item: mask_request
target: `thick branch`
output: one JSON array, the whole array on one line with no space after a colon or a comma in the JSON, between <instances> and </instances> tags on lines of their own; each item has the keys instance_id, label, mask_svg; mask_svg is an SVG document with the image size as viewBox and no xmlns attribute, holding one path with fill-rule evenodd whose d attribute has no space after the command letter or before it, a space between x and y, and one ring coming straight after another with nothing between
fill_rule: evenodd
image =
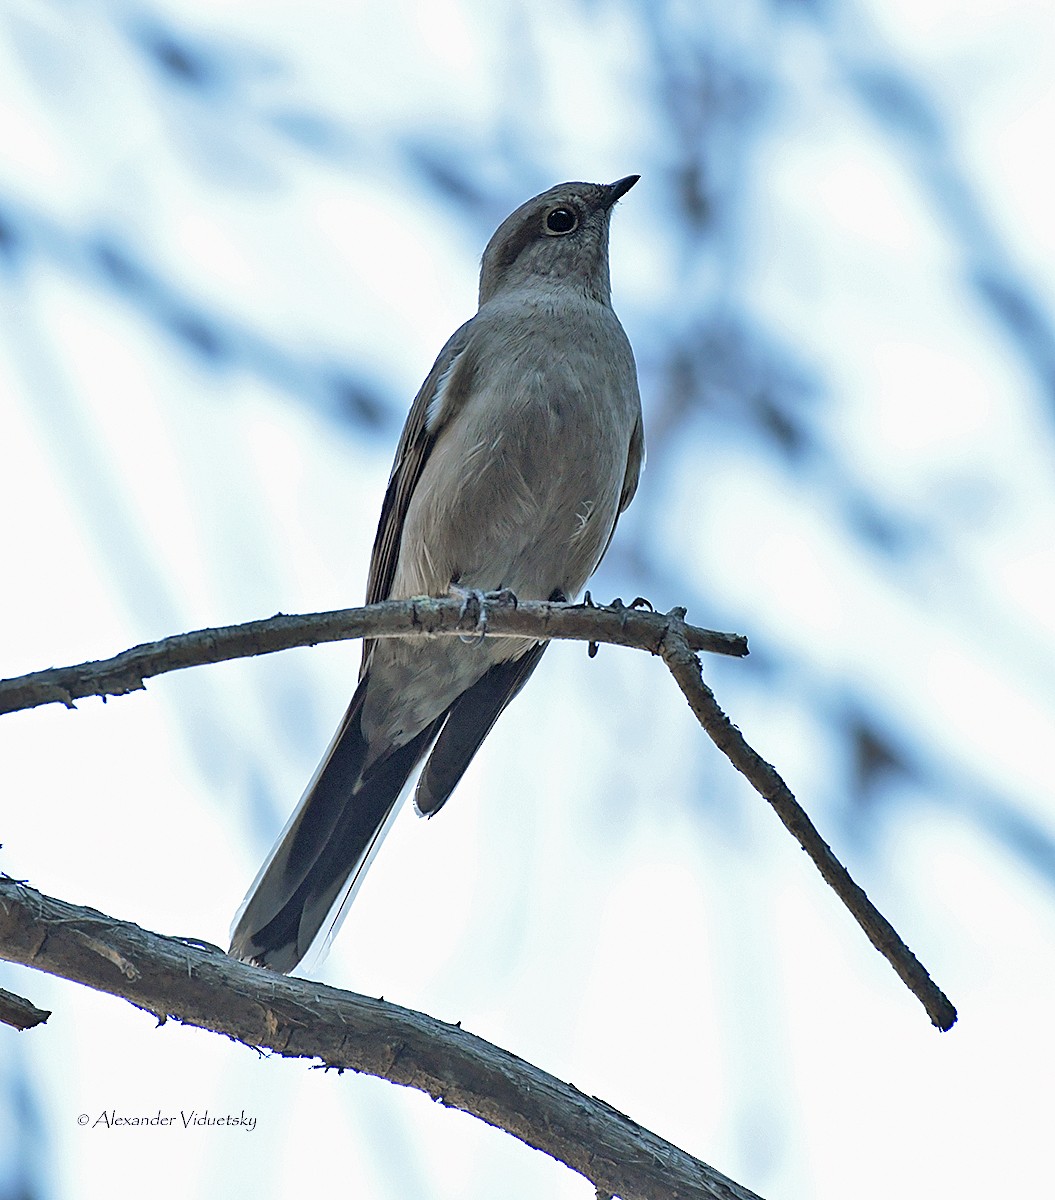
<instances>
[{"instance_id":1,"label":"thick branch","mask_svg":"<svg viewBox=\"0 0 1055 1200\"><path fill-rule=\"evenodd\" d=\"M957 1011L883 914L878 911L827 845L776 770L748 745L738 728L730 721L703 680L700 663L682 629L683 608L668 614L670 629L660 652L705 732L762 797L767 800L876 947L926 1009L933 1024L943 1031L950 1029L957 1019Z\"/></svg>"},{"instance_id":2,"label":"thick branch","mask_svg":"<svg viewBox=\"0 0 1055 1200\"><path fill-rule=\"evenodd\" d=\"M219 950L161 936L90 910L47 897L13 880L0 877L0 956L126 999L164 1022L169 1017L284 1056L316 1059L328 1067L352 1069L424 1091L442 1104L471 1114L555 1158L590 1180L598 1191L630 1200L759 1200L752 1193L603 1103L460 1028L408 1009L308 981L292 979L240 963Z\"/></svg>"},{"instance_id":3,"label":"thick branch","mask_svg":"<svg viewBox=\"0 0 1055 1200\"><path fill-rule=\"evenodd\" d=\"M57 702L72 707L75 699L91 696L117 696L143 689L147 678L185 668L338 640L430 634L449 635L475 631L476 614L464 615L461 600L421 598L386 602L365 607L296 616L280 615L235 626L204 629L137 646L108 659L40 671L0 681L0 714ZM587 641L633 647L656 653L666 629L666 619L660 614L615 604L606 607L525 601L514 603L489 597L485 603L487 635ZM692 649L742 657L748 653L746 637L685 626L685 635Z\"/></svg>"}]
</instances>

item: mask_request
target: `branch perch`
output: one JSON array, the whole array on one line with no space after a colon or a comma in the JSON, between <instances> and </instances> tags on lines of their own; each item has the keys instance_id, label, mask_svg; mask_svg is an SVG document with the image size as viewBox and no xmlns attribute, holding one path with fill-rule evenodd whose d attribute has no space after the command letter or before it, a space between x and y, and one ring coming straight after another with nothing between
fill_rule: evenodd
<instances>
[{"instance_id":1,"label":"branch perch","mask_svg":"<svg viewBox=\"0 0 1055 1200\"><path fill-rule=\"evenodd\" d=\"M246 966L218 949L163 936L42 894L15 880L0 876L0 957L121 997L164 1022L172 1018L287 1057L318 1059L323 1066L366 1073L426 1092L443 1105L464 1111L548 1154L589 1179L600 1194L616 1195L627 1200L760 1200L754 1194L607 1105L459 1027L388 1002Z\"/></svg>"},{"instance_id":2,"label":"branch perch","mask_svg":"<svg viewBox=\"0 0 1055 1200\"><path fill-rule=\"evenodd\" d=\"M136 646L108 659L43 670L0 681L0 714L57 702L72 708L76 698L118 696L143 689L148 678L181 669L333 641L394 636L466 634L476 631L475 616L466 619L460 599L418 597L410 600L387 601L370 606L303 615L281 615L233 626L208 628ZM487 635L589 641L656 651L666 631L666 619L662 614L614 605L606 607L526 601L515 602L486 598ZM748 654L746 637L685 626L685 635L692 649L741 657Z\"/></svg>"},{"instance_id":3,"label":"branch perch","mask_svg":"<svg viewBox=\"0 0 1055 1200\"><path fill-rule=\"evenodd\" d=\"M721 709L703 680L697 652L703 650L737 656L747 655L747 642L742 636L696 628L685 623L683 607L661 614L616 602L605 606L516 601L503 593L486 597L479 614L488 636L578 640L638 648L663 658L705 732L776 812L871 940L922 1004L936 1028L947 1031L956 1020L956 1010L898 934L843 867L773 767L754 751ZM0 682L0 713L56 702L72 707L75 699L91 695L116 696L143 688L147 678L182 668L334 640L396 636L451 636L479 630L475 613L468 615L460 599L424 597L320 614L275 617L236 626L202 630L135 647L108 660L46 670Z\"/></svg>"}]
</instances>

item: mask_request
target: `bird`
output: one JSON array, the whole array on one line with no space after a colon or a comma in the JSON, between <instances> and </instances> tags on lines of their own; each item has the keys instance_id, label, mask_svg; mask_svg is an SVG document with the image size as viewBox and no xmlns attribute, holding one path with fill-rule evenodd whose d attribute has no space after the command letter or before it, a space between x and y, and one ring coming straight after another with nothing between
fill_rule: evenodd
<instances>
[{"instance_id":1,"label":"bird","mask_svg":"<svg viewBox=\"0 0 1055 1200\"><path fill-rule=\"evenodd\" d=\"M609 184L562 183L526 201L500 224L481 256L478 311L447 340L414 400L399 440L370 559L366 601L503 592L525 600L573 601L608 550L618 519L635 494L645 452L641 405L633 349L611 305L608 228L613 207L641 177L632 174ZM538 665L547 643L524 639L382 638L364 641L358 686L323 760L236 916L229 954L283 974L295 969L324 930L332 937L418 765L425 760L414 793L418 814L433 817L447 800L495 722Z\"/></svg>"}]
</instances>

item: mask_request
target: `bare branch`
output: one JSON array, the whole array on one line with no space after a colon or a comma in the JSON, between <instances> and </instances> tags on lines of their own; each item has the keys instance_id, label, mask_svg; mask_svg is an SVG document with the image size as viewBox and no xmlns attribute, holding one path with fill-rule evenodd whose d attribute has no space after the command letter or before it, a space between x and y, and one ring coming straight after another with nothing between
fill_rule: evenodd
<instances>
[{"instance_id":1,"label":"bare branch","mask_svg":"<svg viewBox=\"0 0 1055 1200\"><path fill-rule=\"evenodd\" d=\"M756 753L722 711L703 679L697 653L702 650L737 656L747 655L747 642L743 636L700 629L686 624L683 607L661 614L617 601L605 606L516 601L509 593L494 593L470 613L460 598L418 598L320 614L275 617L236 626L206 629L135 647L107 660L42 671L0 682L0 714L58 701L72 707L74 699L91 695L119 695L143 688L148 677L183 668L335 640L397 636L452 636L486 629L486 636L578 640L627 646L662 656L705 731L775 811L879 950L926 1009L933 1023L944 1032L956 1021L956 1011L911 951L833 854L775 769Z\"/></svg>"},{"instance_id":2,"label":"bare branch","mask_svg":"<svg viewBox=\"0 0 1055 1200\"><path fill-rule=\"evenodd\" d=\"M671 624L660 652L702 726L715 744L769 804L796 839L870 939L925 1008L933 1024L942 1031L948 1031L957 1019L956 1010L903 940L855 882L825 842L776 770L748 745L738 728L730 721L703 680L700 663L680 626L686 610L677 608L667 615Z\"/></svg>"},{"instance_id":3,"label":"bare branch","mask_svg":"<svg viewBox=\"0 0 1055 1200\"><path fill-rule=\"evenodd\" d=\"M145 679L180 669L333 641L394 636L466 634L475 630L475 614L467 618L459 599L423 597L315 614L277 616L240 625L199 630L134 647L108 659L44 670L0 681L0 714L57 702L73 708L75 699L91 696L119 696L145 688ZM504 600L499 595L486 597L486 635L587 641L632 647L656 653L667 626L664 615L615 603L608 607ZM691 649L743 657L749 652L744 636L684 626Z\"/></svg>"},{"instance_id":4,"label":"bare branch","mask_svg":"<svg viewBox=\"0 0 1055 1200\"><path fill-rule=\"evenodd\" d=\"M20 1031L32 1028L47 1021L51 1014L50 1011L40 1009L24 998L0 988L0 1021Z\"/></svg>"},{"instance_id":5,"label":"bare branch","mask_svg":"<svg viewBox=\"0 0 1055 1200\"><path fill-rule=\"evenodd\" d=\"M237 962L218 949L155 934L92 910L53 899L5 877L0 879L0 957L121 997L165 1021L172 1018L287 1057L310 1058L329 1068L351 1069L422 1090L446 1106L464 1111L548 1154L589 1179L598 1192L630 1200L759 1200L754 1194L607 1105L476 1036L418 1012L309 981L292 979Z\"/></svg>"}]
</instances>

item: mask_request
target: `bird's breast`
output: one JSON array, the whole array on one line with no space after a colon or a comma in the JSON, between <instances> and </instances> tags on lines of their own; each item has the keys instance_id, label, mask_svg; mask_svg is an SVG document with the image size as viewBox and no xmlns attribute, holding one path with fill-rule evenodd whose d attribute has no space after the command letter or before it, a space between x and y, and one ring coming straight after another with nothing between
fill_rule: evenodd
<instances>
[{"instance_id":1,"label":"bird's breast","mask_svg":"<svg viewBox=\"0 0 1055 1200\"><path fill-rule=\"evenodd\" d=\"M502 351L476 366L469 389L440 432L408 509L392 595L444 592L454 577L464 586L491 590L509 586L522 598L548 598L557 588L570 596L578 593L598 562L616 518L631 434L640 409L629 348L604 327L580 330L579 336L567 336L566 324L558 321L544 338L522 333L505 338Z\"/></svg>"}]
</instances>

